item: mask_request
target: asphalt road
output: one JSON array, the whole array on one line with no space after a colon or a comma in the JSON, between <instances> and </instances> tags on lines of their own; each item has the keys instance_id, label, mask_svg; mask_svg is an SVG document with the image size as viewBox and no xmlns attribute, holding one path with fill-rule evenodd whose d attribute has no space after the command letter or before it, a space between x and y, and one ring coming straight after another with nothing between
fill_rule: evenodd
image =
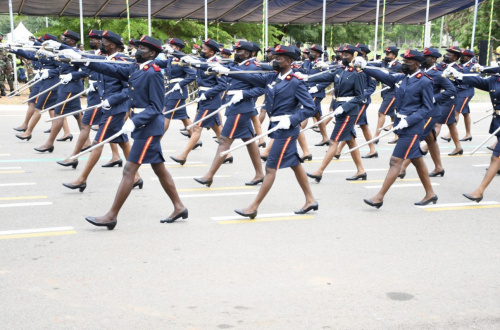
<instances>
[{"instance_id":1,"label":"asphalt road","mask_svg":"<svg viewBox=\"0 0 500 330\"><path fill-rule=\"evenodd\" d=\"M94 328L239 329L500 329L500 245L498 237L500 231L498 178L493 181L480 204L472 203L461 196L478 185L490 160L490 154L484 147L475 156L447 157L453 144L440 141L446 175L431 179L439 199L436 206L421 208L412 205L425 195L414 168L410 165L406 179L395 182L379 211L368 206L361 200L373 196L384 180L393 146L386 143L393 137L386 137L377 145L380 158L364 160L368 181L349 182L344 179L356 172L349 155L332 162L319 185L311 181L312 190L319 203L319 211L302 216L292 214L305 203L291 169L280 170L272 190L261 206L258 217L252 221L240 218L232 210L249 205L259 188L243 185L254 176L246 149L236 150L234 163L222 166L211 188L204 188L192 179L206 172L217 148L212 131L202 132L203 147L191 152L187 165L179 166L168 159L186 146L187 138L179 134L180 122L173 122L162 143L167 166L189 211L189 219L163 225L158 221L172 213L172 206L149 165L141 167L140 173L145 182L143 190L134 189L121 212L117 227L112 231L92 226L84 220L85 216L103 214L110 206L121 178L121 169L95 167L83 193L66 189L61 184L75 179L85 164L84 158L76 170L61 167L55 163L70 153L74 142L57 142L53 153L38 154L32 148L43 144L49 124L41 121L29 142L16 139L12 128L21 122L26 107L1 105L0 111L0 288L2 295L0 322L3 329ZM327 147L314 147L321 137L309 130L307 138L315 159L303 165L309 172L318 167ZM473 141L463 143L466 154L486 138L489 121L485 120L473 126ZM472 103L472 120L482 117L491 106L486 103ZM372 105L368 112L373 131L378 105ZM100 165L109 160L110 152L106 146ZM69 124L75 137L78 131L72 119ZM459 125L460 136L464 136L463 121ZM432 171L430 156L424 159Z\"/></svg>"}]
</instances>

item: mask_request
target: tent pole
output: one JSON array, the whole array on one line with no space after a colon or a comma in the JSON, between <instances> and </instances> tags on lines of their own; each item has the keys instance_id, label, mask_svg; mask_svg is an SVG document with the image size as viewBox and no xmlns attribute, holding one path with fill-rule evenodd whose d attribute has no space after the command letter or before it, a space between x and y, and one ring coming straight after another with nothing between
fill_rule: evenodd
<instances>
[{"instance_id":1,"label":"tent pole","mask_svg":"<svg viewBox=\"0 0 500 330\"><path fill-rule=\"evenodd\" d=\"M470 49L472 50L474 49L475 39L476 22L477 20L478 2L478 0L475 0L474 17L473 23L473 27L471 41Z\"/></svg>"},{"instance_id":2,"label":"tent pole","mask_svg":"<svg viewBox=\"0 0 500 330\"><path fill-rule=\"evenodd\" d=\"M386 0L383 1L382 19L382 29L381 44L383 50L384 48L384 41L385 23L385 16Z\"/></svg>"},{"instance_id":3,"label":"tent pole","mask_svg":"<svg viewBox=\"0 0 500 330\"><path fill-rule=\"evenodd\" d=\"M265 9L266 7L265 14L265 48L264 53L266 49L267 51L269 41L268 24L268 18L269 14L268 7L268 0L265 0Z\"/></svg>"},{"instance_id":4,"label":"tent pole","mask_svg":"<svg viewBox=\"0 0 500 330\"><path fill-rule=\"evenodd\" d=\"M375 27L374 47L374 60L377 60L377 53L378 49L377 45L378 39L378 32L379 14L380 0L377 0L376 14Z\"/></svg>"},{"instance_id":5,"label":"tent pole","mask_svg":"<svg viewBox=\"0 0 500 330\"><path fill-rule=\"evenodd\" d=\"M83 43L84 37L83 20L83 7L82 0L79 0L79 4L80 22L80 39Z\"/></svg>"},{"instance_id":6,"label":"tent pole","mask_svg":"<svg viewBox=\"0 0 500 330\"><path fill-rule=\"evenodd\" d=\"M486 61L486 65L488 65L490 61L490 57L491 41L491 36L492 26L494 7L494 0L490 0L492 1L491 5L490 16L489 28L488 39L487 56Z\"/></svg>"},{"instance_id":7,"label":"tent pole","mask_svg":"<svg viewBox=\"0 0 500 330\"><path fill-rule=\"evenodd\" d=\"M11 37L11 42L13 43L15 42L14 29L14 22L12 4L12 0L9 0L9 13L10 17ZM17 60L15 54L13 56L14 76L14 90L17 90L18 88L17 71L17 63L16 65Z\"/></svg>"},{"instance_id":8,"label":"tent pole","mask_svg":"<svg viewBox=\"0 0 500 330\"><path fill-rule=\"evenodd\" d=\"M430 0L427 0L426 11L425 31L424 38L424 47L429 47L430 45L430 27L429 16Z\"/></svg>"},{"instance_id":9,"label":"tent pole","mask_svg":"<svg viewBox=\"0 0 500 330\"><path fill-rule=\"evenodd\" d=\"M208 39L208 12L207 8L208 4L207 5L207 0L204 1L204 6L205 22L205 40Z\"/></svg>"},{"instance_id":10,"label":"tent pole","mask_svg":"<svg viewBox=\"0 0 500 330\"><path fill-rule=\"evenodd\" d=\"M325 30L326 12L326 0L323 0L323 12L322 29L322 45L324 51L325 49Z\"/></svg>"},{"instance_id":11,"label":"tent pole","mask_svg":"<svg viewBox=\"0 0 500 330\"><path fill-rule=\"evenodd\" d=\"M151 25L151 0L148 0L148 35L151 36L152 36Z\"/></svg>"},{"instance_id":12,"label":"tent pole","mask_svg":"<svg viewBox=\"0 0 500 330\"><path fill-rule=\"evenodd\" d=\"M441 48L442 42L442 38L444 26L444 16L442 16L441 24L440 35L439 44L439 48Z\"/></svg>"},{"instance_id":13,"label":"tent pole","mask_svg":"<svg viewBox=\"0 0 500 330\"><path fill-rule=\"evenodd\" d=\"M128 40L132 39L131 38L131 34L130 17L130 11L129 2L130 1L126 0L127 19L128 33Z\"/></svg>"},{"instance_id":14,"label":"tent pole","mask_svg":"<svg viewBox=\"0 0 500 330\"><path fill-rule=\"evenodd\" d=\"M261 45L265 44L265 33L266 29L265 20L266 0L263 0L262 5L262 34Z\"/></svg>"}]
</instances>

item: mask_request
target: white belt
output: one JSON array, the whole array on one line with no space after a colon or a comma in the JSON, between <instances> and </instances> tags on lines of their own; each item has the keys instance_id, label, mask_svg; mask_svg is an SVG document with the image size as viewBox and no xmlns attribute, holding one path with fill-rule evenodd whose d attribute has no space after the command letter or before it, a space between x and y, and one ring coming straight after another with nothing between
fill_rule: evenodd
<instances>
[{"instance_id":1,"label":"white belt","mask_svg":"<svg viewBox=\"0 0 500 330\"><path fill-rule=\"evenodd\" d=\"M137 114L142 112L147 108L132 108L132 111L135 113L133 114Z\"/></svg>"},{"instance_id":2,"label":"white belt","mask_svg":"<svg viewBox=\"0 0 500 330\"><path fill-rule=\"evenodd\" d=\"M401 119L404 119L408 116L406 115L401 114L397 112L395 114L397 115L395 116Z\"/></svg>"},{"instance_id":3,"label":"white belt","mask_svg":"<svg viewBox=\"0 0 500 330\"><path fill-rule=\"evenodd\" d=\"M229 95L234 95L238 93L242 92L242 90L230 90L226 93Z\"/></svg>"},{"instance_id":4,"label":"white belt","mask_svg":"<svg viewBox=\"0 0 500 330\"><path fill-rule=\"evenodd\" d=\"M495 113L493 114L500 115L500 110L494 110L493 112Z\"/></svg>"},{"instance_id":5,"label":"white belt","mask_svg":"<svg viewBox=\"0 0 500 330\"><path fill-rule=\"evenodd\" d=\"M175 79L170 79L169 82L169 84L174 83L180 82L184 80L184 78L173 78Z\"/></svg>"},{"instance_id":6,"label":"white belt","mask_svg":"<svg viewBox=\"0 0 500 330\"><path fill-rule=\"evenodd\" d=\"M276 116L270 117L270 121L273 122L278 122L285 118L289 118L291 116L289 115L279 115L281 116Z\"/></svg>"},{"instance_id":7,"label":"white belt","mask_svg":"<svg viewBox=\"0 0 500 330\"><path fill-rule=\"evenodd\" d=\"M354 97L337 97L336 100L338 102L347 102L351 101Z\"/></svg>"},{"instance_id":8,"label":"white belt","mask_svg":"<svg viewBox=\"0 0 500 330\"><path fill-rule=\"evenodd\" d=\"M207 91L211 89L211 87L204 87L200 86L198 89L202 91Z\"/></svg>"}]
</instances>

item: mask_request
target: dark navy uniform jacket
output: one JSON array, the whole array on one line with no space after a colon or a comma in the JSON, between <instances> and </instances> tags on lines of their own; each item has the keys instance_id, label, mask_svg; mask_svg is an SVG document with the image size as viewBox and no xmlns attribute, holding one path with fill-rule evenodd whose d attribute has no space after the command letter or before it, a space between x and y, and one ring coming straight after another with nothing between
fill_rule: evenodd
<instances>
[{"instance_id":1,"label":"dark navy uniform jacket","mask_svg":"<svg viewBox=\"0 0 500 330\"><path fill-rule=\"evenodd\" d=\"M165 69L164 72L168 82L168 90L171 90L175 84L179 83L181 90L177 90L171 93L167 97L167 99L173 99L177 100L182 99L188 99L188 90L187 85L195 80L196 80L196 71L190 67L178 65L174 63L182 63L178 57L174 57L166 60L155 60L154 62L160 67Z\"/></svg>"},{"instance_id":2,"label":"dark navy uniform jacket","mask_svg":"<svg viewBox=\"0 0 500 330\"><path fill-rule=\"evenodd\" d=\"M368 105L367 106L371 104L371 95L375 92L376 88L376 81L374 78L367 75L365 75L366 81L365 83L364 94L365 99L364 104Z\"/></svg>"},{"instance_id":3,"label":"dark navy uniform jacket","mask_svg":"<svg viewBox=\"0 0 500 330\"><path fill-rule=\"evenodd\" d=\"M489 92L491 101L494 109L493 118L490 125L489 134L493 133L500 125L500 76L493 76L486 78L482 78L478 76L463 76L463 83L485 91ZM500 132L495 135L500 137Z\"/></svg>"},{"instance_id":4,"label":"dark navy uniform jacket","mask_svg":"<svg viewBox=\"0 0 500 330\"><path fill-rule=\"evenodd\" d=\"M424 126L424 119L428 117L428 113L432 112L434 106L433 101L433 83L431 78L419 71L411 76L400 74L391 74L376 70L366 70L365 73L372 76L378 80L395 89L395 103L397 111L396 115L395 126L399 123L401 117L404 116L409 126L402 130L397 130L396 134L400 135L405 134L421 134Z\"/></svg>"},{"instance_id":5,"label":"dark navy uniform jacket","mask_svg":"<svg viewBox=\"0 0 500 330\"><path fill-rule=\"evenodd\" d=\"M198 92L198 96L201 96L201 94L205 94L207 100L201 101L197 104L199 109L204 109L214 110L219 108L222 104L222 95L226 89L226 77L219 76L215 76L204 74L208 66L194 65L197 67L196 76L199 91ZM215 55L213 58L207 59L200 58L199 60L202 62L217 62Z\"/></svg>"},{"instance_id":6,"label":"dark navy uniform jacket","mask_svg":"<svg viewBox=\"0 0 500 330\"><path fill-rule=\"evenodd\" d=\"M402 69L402 65L399 61L395 60L391 62L383 62L369 63L368 66L371 66L384 68L389 69L391 72L396 73L400 73ZM381 92L381 95L383 99L392 98L394 95L394 90L395 89L391 88ZM388 86L383 83L382 85L382 89L386 88Z\"/></svg>"},{"instance_id":7,"label":"dark navy uniform jacket","mask_svg":"<svg viewBox=\"0 0 500 330\"><path fill-rule=\"evenodd\" d=\"M33 69L33 70L37 71L42 69L43 67L41 63L39 62L35 52L28 51L20 49L16 50L9 50L9 52L10 52L23 57L27 59L32 61ZM39 82L38 82L34 85L37 85L41 84L40 80Z\"/></svg>"},{"instance_id":8,"label":"dark navy uniform jacket","mask_svg":"<svg viewBox=\"0 0 500 330\"><path fill-rule=\"evenodd\" d=\"M366 82L366 78L364 73L351 67L347 68L343 67L332 72L327 72L321 75L309 78L309 82L321 82L334 83L334 98L345 97L352 97L351 101L336 101L332 104L334 109L342 105L345 114L351 116L356 116L365 99L364 91Z\"/></svg>"},{"instance_id":9,"label":"dark navy uniform jacket","mask_svg":"<svg viewBox=\"0 0 500 330\"><path fill-rule=\"evenodd\" d=\"M470 97L469 98L469 99L474 96L474 88L469 86L466 84L456 79L453 83L457 91L457 97L462 98ZM470 71L473 65L470 61L463 65L462 66L459 62L455 62L450 64L441 63L441 68L445 68L443 70L449 66L453 67L453 68L462 73L466 74L470 73Z\"/></svg>"},{"instance_id":10,"label":"dark navy uniform jacket","mask_svg":"<svg viewBox=\"0 0 500 330\"><path fill-rule=\"evenodd\" d=\"M90 69L121 80L128 81L130 102L132 109L131 118L137 128L132 133L133 139L145 139L151 136L162 136L164 133L164 117L162 113L164 102L164 96L165 92L163 75L160 67L150 61L142 64L126 65L122 65L106 63L88 63Z\"/></svg>"},{"instance_id":11,"label":"dark navy uniform jacket","mask_svg":"<svg viewBox=\"0 0 500 330\"><path fill-rule=\"evenodd\" d=\"M433 83L433 87L434 107L432 112L428 113L427 117L439 117L442 115L441 106L446 106L450 101L454 101L452 97L456 96L456 90L454 86L450 80L442 76L442 72L435 67L437 66L435 66L423 71L423 72L432 78Z\"/></svg>"},{"instance_id":12,"label":"dark navy uniform jacket","mask_svg":"<svg viewBox=\"0 0 500 330\"><path fill-rule=\"evenodd\" d=\"M63 84L58 87L58 93L69 93L76 94L82 92L84 88L82 78L86 78L88 75L86 71L79 70L79 66L63 62L52 60L54 64L60 66L60 75L72 73L72 79L69 83ZM72 49L75 51L79 51L75 48L73 48L66 45L61 45L60 49Z\"/></svg>"},{"instance_id":13,"label":"dark navy uniform jacket","mask_svg":"<svg viewBox=\"0 0 500 330\"><path fill-rule=\"evenodd\" d=\"M101 97L98 90L99 88L97 82L99 75L100 74L94 71L93 71L87 67L84 66L79 68L86 73L89 80L89 85L93 83L94 87L97 91L88 92L87 95L87 102L88 106L90 106L98 104L101 102ZM92 58L96 58L105 59L105 56L101 55L101 51L96 51L94 56L92 56Z\"/></svg>"},{"instance_id":14,"label":"dark navy uniform jacket","mask_svg":"<svg viewBox=\"0 0 500 330\"><path fill-rule=\"evenodd\" d=\"M316 112L314 101L309 93L305 84L302 79L289 72L282 81L277 81L279 73L253 74L243 74L231 75L235 78L253 86L265 89L266 99L269 104L266 104L266 110L270 117L286 115L290 115L291 128L287 129L281 129L271 134L271 138L286 138L292 136L297 136L300 132L300 123L304 120L313 116ZM269 125L269 129L277 125L277 121L270 121ZM231 67L231 71L236 71L240 70L239 68Z\"/></svg>"},{"instance_id":15,"label":"dark navy uniform jacket","mask_svg":"<svg viewBox=\"0 0 500 330\"><path fill-rule=\"evenodd\" d=\"M60 67L54 63L54 61L45 57L40 57L38 58L34 56L37 55L33 52L28 52L20 49L13 52L31 60L37 60L42 70L48 70L49 78L41 81L40 92L42 92L47 89L59 82ZM53 89L51 93L56 93L58 89Z\"/></svg>"},{"instance_id":16,"label":"dark navy uniform jacket","mask_svg":"<svg viewBox=\"0 0 500 330\"><path fill-rule=\"evenodd\" d=\"M313 87L314 86L318 87L318 92L310 95L314 98L315 97L324 98L326 95L325 90L330 84L330 82L315 81L309 80L305 83L308 88L308 89ZM316 63L320 62L319 58L314 61L310 61L310 60L304 62L301 69L299 70L300 72L305 74L312 75L318 73L322 71L321 69L313 68ZM323 82L321 83L316 83L314 82Z\"/></svg>"}]
</instances>

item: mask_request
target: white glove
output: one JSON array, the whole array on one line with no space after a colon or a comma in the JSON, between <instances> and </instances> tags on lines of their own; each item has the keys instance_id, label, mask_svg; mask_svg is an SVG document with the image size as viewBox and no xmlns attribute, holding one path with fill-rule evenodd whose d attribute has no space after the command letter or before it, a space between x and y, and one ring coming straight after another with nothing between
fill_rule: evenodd
<instances>
[{"instance_id":1,"label":"white glove","mask_svg":"<svg viewBox=\"0 0 500 330\"><path fill-rule=\"evenodd\" d=\"M109 110L111 109L111 105L109 103L108 99L106 99L101 103L101 107L105 110Z\"/></svg>"},{"instance_id":2,"label":"white glove","mask_svg":"<svg viewBox=\"0 0 500 330\"><path fill-rule=\"evenodd\" d=\"M47 40L42 43L42 46L47 46L51 48L58 49L61 45L62 44L58 42L53 40Z\"/></svg>"},{"instance_id":3,"label":"white glove","mask_svg":"<svg viewBox=\"0 0 500 330\"><path fill-rule=\"evenodd\" d=\"M167 44L162 47L164 52L168 52L166 53L171 54L174 52L174 49L169 45Z\"/></svg>"},{"instance_id":4,"label":"white glove","mask_svg":"<svg viewBox=\"0 0 500 330\"><path fill-rule=\"evenodd\" d=\"M237 90L239 91L236 91L232 98L230 102L230 104L235 104L243 100L243 91L241 90Z\"/></svg>"},{"instance_id":5,"label":"white glove","mask_svg":"<svg viewBox=\"0 0 500 330\"><path fill-rule=\"evenodd\" d=\"M316 86L314 86L312 87L307 91L311 94L313 94L318 92L319 90Z\"/></svg>"},{"instance_id":6,"label":"white glove","mask_svg":"<svg viewBox=\"0 0 500 330\"><path fill-rule=\"evenodd\" d=\"M125 134L127 134L132 133L135 129L136 128L134 123L129 117L124 124L122 128L122 132Z\"/></svg>"},{"instance_id":7,"label":"white glove","mask_svg":"<svg viewBox=\"0 0 500 330\"><path fill-rule=\"evenodd\" d=\"M94 81L89 81L89 92L95 92L97 91L95 83L96 85L96 82Z\"/></svg>"},{"instance_id":8,"label":"white glove","mask_svg":"<svg viewBox=\"0 0 500 330\"><path fill-rule=\"evenodd\" d=\"M181 90L182 92L182 89L179 83L177 83L173 86L172 91Z\"/></svg>"},{"instance_id":9,"label":"white glove","mask_svg":"<svg viewBox=\"0 0 500 330\"><path fill-rule=\"evenodd\" d=\"M38 55L42 55L46 57L54 57L55 55L54 53L47 50L45 50L39 49L37 52Z\"/></svg>"},{"instance_id":10,"label":"white glove","mask_svg":"<svg viewBox=\"0 0 500 330\"><path fill-rule=\"evenodd\" d=\"M317 63L316 62L315 66L322 69L328 69L329 67L329 63L322 61Z\"/></svg>"},{"instance_id":11,"label":"white glove","mask_svg":"<svg viewBox=\"0 0 500 330\"><path fill-rule=\"evenodd\" d=\"M59 55L63 55L64 57L69 58L72 60L79 60L82 58L81 54L78 53L71 49L64 49L59 52Z\"/></svg>"},{"instance_id":12,"label":"white glove","mask_svg":"<svg viewBox=\"0 0 500 330\"><path fill-rule=\"evenodd\" d=\"M198 102L201 101L207 100L207 96L206 98L205 93L201 94L198 98Z\"/></svg>"},{"instance_id":13,"label":"white glove","mask_svg":"<svg viewBox=\"0 0 500 330\"><path fill-rule=\"evenodd\" d=\"M476 72L482 72L484 69L485 68L477 63L475 64L474 64L471 70L471 71Z\"/></svg>"},{"instance_id":14,"label":"white glove","mask_svg":"<svg viewBox=\"0 0 500 330\"><path fill-rule=\"evenodd\" d=\"M212 70L220 73L221 74L226 74L230 72L230 69L223 66L219 64L218 64L211 67Z\"/></svg>"},{"instance_id":15,"label":"white glove","mask_svg":"<svg viewBox=\"0 0 500 330\"><path fill-rule=\"evenodd\" d=\"M463 73L459 72L459 71L452 67L450 67L447 69L449 73L453 75L456 79L462 80L463 76Z\"/></svg>"},{"instance_id":16,"label":"white glove","mask_svg":"<svg viewBox=\"0 0 500 330\"><path fill-rule=\"evenodd\" d=\"M409 125L405 118L401 119L399 123L395 128L397 130L407 128Z\"/></svg>"},{"instance_id":17,"label":"white glove","mask_svg":"<svg viewBox=\"0 0 500 330\"><path fill-rule=\"evenodd\" d=\"M66 74L60 75L61 82L64 84L65 84L69 83L72 79L72 75L73 74L70 73Z\"/></svg>"},{"instance_id":18,"label":"white glove","mask_svg":"<svg viewBox=\"0 0 500 330\"><path fill-rule=\"evenodd\" d=\"M283 117L279 122L277 126L280 127L277 129L289 129L291 125L291 122L289 117Z\"/></svg>"},{"instance_id":19,"label":"white glove","mask_svg":"<svg viewBox=\"0 0 500 330\"><path fill-rule=\"evenodd\" d=\"M190 56L185 56L181 58L181 62L182 60L183 62L191 64L196 63L199 61L194 58Z\"/></svg>"},{"instance_id":20,"label":"white glove","mask_svg":"<svg viewBox=\"0 0 500 330\"><path fill-rule=\"evenodd\" d=\"M343 110L342 106L340 106L336 108L333 112L333 116L337 116L343 113L344 112L344 108Z\"/></svg>"},{"instance_id":21,"label":"white glove","mask_svg":"<svg viewBox=\"0 0 500 330\"><path fill-rule=\"evenodd\" d=\"M43 71L42 69L42 73L40 77L43 81L44 80L48 78L49 78L49 74L48 69L44 69Z\"/></svg>"},{"instance_id":22,"label":"white glove","mask_svg":"<svg viewBox=\"0 0 500 330\"><path fill-rule=\"evenodd\" d=\"M357 56L354 61L354 67L361 67L363 69L365 68L367 63L366 61L363 57L359 56Z\"/></svg>"},{"instance_id":23,"label":"white glove","mask_svg":"<svg viewBox=\"0 0 500 330\"><path fill-rule=\"evenodd\" d=\"M37 71L33 79L36 80L40 79L41 76L39 72Z\"/></svg>"}]
</instances>

